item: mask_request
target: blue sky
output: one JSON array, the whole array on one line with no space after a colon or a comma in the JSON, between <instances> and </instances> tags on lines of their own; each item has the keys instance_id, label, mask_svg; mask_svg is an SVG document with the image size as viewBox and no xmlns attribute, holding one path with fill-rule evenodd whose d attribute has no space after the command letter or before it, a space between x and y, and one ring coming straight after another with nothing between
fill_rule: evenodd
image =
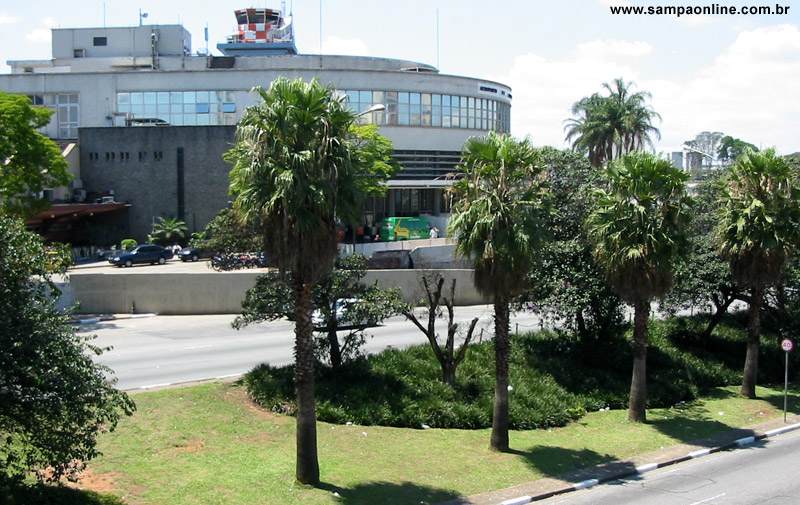
<instances>
[{"instance_id":1,"label":"blue sky","mask_svg":"<svg viewBox=\"0 0 800 505\"><path fill-rule=\"evenodd\" d=\"M615 0L501 0L479 2L471 0L407 0L401 3L376 0L285 0L294 15L296 43L301 53L318 53L333 54L345 54L406 59L437 65L443 73L492 79L513 86L512 133L518 137L530 136L535 144L565 147L563 126L574 101L600 90L602 83L621 77L653 95L651 106L661 114L659 151L679 150L682 143L704 130L721 131L761 146L775 146L783 155L800 150L800 2L781 0L778 4L790 6L788 14L648 16L611 15L610 5L657 6L776 6L766 0L685 1ZM1 1L0 6L0 72L8 72L6 60L49 59L51 55L49 27L130 26L139 24L139 10L148 14L144 24L182 24L191 32L193 49L205 48L204 29L208 25L210 50L235 28L234 9L252 6L281 8L280 0L254 0L250 4L217 0L169 1L86 0L66 3L49 0Z\"/></svg>"}]
</instances>

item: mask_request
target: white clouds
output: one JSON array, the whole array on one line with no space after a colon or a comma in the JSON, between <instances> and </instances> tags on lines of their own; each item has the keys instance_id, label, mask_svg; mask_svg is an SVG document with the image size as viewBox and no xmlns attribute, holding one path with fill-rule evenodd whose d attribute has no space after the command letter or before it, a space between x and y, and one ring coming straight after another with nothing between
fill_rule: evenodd
<instances>
[{"instance_id":1,"label":"white clouds","mask_svg":"<svg viewBox=\"0 0 800 505\"><path fill-rule=\"evenodd\" d=\"M40 23L46 27L44 28L34 29L33 31L26 33L25 38L32 43L51 43L51 28L58 26L58 23L56 19L52 17L47 17L42 19Z\"/></svg>"},{"instance_id":2,"label":"white clouds","mask_svg":"<svg viewBox=\"0 0 800 505\"><path fill-rule=\"evenodd\" d=\"M7 24L16 24L21 22L23 18L9 15L5 12L0 12L0 25Z\"/></svg>"},{"instance_id":3,"label":"white clouds","mask_svg":"<svg viewBox=\"0 0 800 505\"><path fill-rule=\"evenodd\" d=\"M596 40L580 44L577 47L576 55L580 59L593 59L612 60L621 57L635 57L644 56L651 53L653 49L651 45L646 42L632 42L614 39Z\"/></svg>"},{"instance_id":4,"label":"white clouds","mask_svg":"<svg viewBox=\"0 0 800 505\"><path fill-rule=\"evenodd\" d=\"M36 29L30 32L26 33L25 37L29 41L33 43L49 43L51 40L51 33L49 29L40 28L42 29Z\"/></svg>"},{"instance_id":5,"label":"white clouds","mask_svg":"<svg viewBox=\"0 0 800 505\"><path fill-rule=\"evenodd\" d=\"M662 116L660 149L669 150L678 148L682 142L705 130L722 131L758 145L776 145L780 153L787 153L800 150L796 132L800 129L800 101L796 87L800 79L800 34L796 25L780 25L741 32L736 40L704 68L693 73L664 79L649 78L637 69L636 60L653 56L649 44L615 40L595 41L577 46L568 58L560 61L548 60L535 54L528 54L517 58L508 77L499 80L513 86L512 132L520 137L530 134L536 145L564 146L563 121L571 116L570 107L577 100L601 89L601 84L617 77L636 82L636 89L653 93L652 107Z\"/></svg>"},{"instance_id":6,"label":"white clouds","mask_svg":"<svg viewBox=\"0 0 800 505\"><path fill-rule=\"evenodd\" d=\"M709 66L696 74L692 79L672 89L664 89L660 96L654 88L654 108L670 112L664 115L664 133L676 137L672 132L681 131L684 139L699 131L711 129L723 131L758 145L777 145L779 152L800 150L795 134L800 127L800 102L797 97L797 84L800 80L800 34L795 26L783 25L742 32L734 43Z\"/></svg>"},{"instance_id":7,"label":"white clouds","mask_svg":"<svg viewBox=\"0 0 800 505\"><path fill-rule=\"evenodd\" d=\"M618 77L638 82L638 74L631 62L638 57L651 53L652 49L647 43L612 40L603 41L598 40L579 45L567 61L551 61L535 54L529 54L516 58L508 78L497 79L512 86L514 98L512 113L512 133L521 137L530 134L535 145L552 145L558 147L564 146L563 121L571 116L570 110L574 102L585 96L601 91L601 85Z\"/></svg>"}]
</instances>

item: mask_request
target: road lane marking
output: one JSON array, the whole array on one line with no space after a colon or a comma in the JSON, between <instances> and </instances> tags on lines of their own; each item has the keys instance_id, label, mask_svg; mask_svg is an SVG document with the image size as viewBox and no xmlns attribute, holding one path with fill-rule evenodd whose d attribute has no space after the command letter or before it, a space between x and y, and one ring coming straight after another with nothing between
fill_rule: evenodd
<instances>
[{"instance_id":1,"label":"road lane marking","mask_svg":"<svg viewBox=\"0 0 800 505\"><path fill-rule=\"evenodd\" d=\"M716 499L726 495L726 493L722 493L722 494L699 501L695 502L689 505L698 505L709 502Z\"/></svg>"}]
</instances>

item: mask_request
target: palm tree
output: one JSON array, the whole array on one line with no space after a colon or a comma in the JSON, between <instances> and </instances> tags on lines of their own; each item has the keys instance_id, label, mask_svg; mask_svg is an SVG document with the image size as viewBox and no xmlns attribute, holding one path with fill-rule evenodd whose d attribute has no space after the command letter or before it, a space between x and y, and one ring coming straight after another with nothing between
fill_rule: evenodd
<instances>
[{"instance_id":1,"label":"palm tree","mask_svg":"<svg viewBox=\"0 0 800 505\"><path fill-rule=\"evenodd\" d=\"M749 316L747 331L747 348L741 395L755 399L761 331L760 317L765 290L779 282L784 265L794 249L800 244L800 192L795 175L786 159L778 156L773 148L758 152L748 149L738 157L731 169L719 197L720 217L717 230L721 253L729 261L733 280L750 291Z\"/></svg>"},{"instance_id":2,"label":"palm tree","mask_svg":"<svg viewBox=\"0 0 800 505\"><path fill-rule=\"evenodd\" d=\"M312 314L312 290L316 283L331 271L337 251L336 219L351 223L357 219L363 198L357 187L356 167L353 161L353 146L346 136L355 116L332 88L323 86L316 79L310 82L278 78L268 90L254 88L263 102L247 109L237 129L237 145L225 155L234 165L230 175L230 188L235 197L234 207L238 215L247 222L261 222L266 255L283 271L291 271L295 307L295 379L297 395L297 454L296 477L299 482L314 485L319 484L314 389L314 358Z\"/></svg>"},{"instance_id":3,"label":"palm tree","mask_svg":"<svg viewBox=\"0 0 800 505\"><path fill-rule=\"evenodd\" d=\"M154 223L152 236L159 242L165 245L182 241L186 236L188 229L185 222L173 217L167 218L159 217L157 221Z\"/></svg>"},{"instance_id":4,"label":"palm tree","mask_svg":"<svg viewBox=\"0 0 800 505\"><path fill-rule=\"evenodd\" d=\"M649 312L652 299L666 293L671 285L674 263L686 250L684 227L688 223L691 201L684 191L688 175L672 166L669 162L649 153L631 152L609 166L606 173L608 187L597 191L593 209L586 221L587 232L592 243L595 260L619 296L634 307L634 358L628 419L635 422L645 422L646 388L646 362Z\"/></svg>"},{"instance_id":5,"label":"palm tree","mask_svg":"<svg viewBox=\"0 0 800 505\"><path fill-rule=\"evenodd\" d=\"M654 148L651 135L661 138L659 130L652 125L653 120L662 118L645 103L651 97L650 93L642 91L631 94L632 82L625 83L622 78L618 78L610 83L603 83L603 87L608 93L608 97L596 93L580 100L573 105L572 112L575 117L566 120L567 140L572 142L573 150L587 154L592 165L597 168L606 162L618 159L625 153L647 147Z\"/></svg>"},{"instance_id":6,"label":"palm tree","mask_svg":"<svg viewBox=\"0 0 800 505\"><path fill-rule=\"evenodd\" d=\"M597 93L586 97L573 104L572 113L576 117L566 120L568 132L565 140L574 140L572 146L574 151L587 154L591 165L596 168L602 166L604 162L613 158L613 150L616 127L614 118L610 114L614 112L608 105L607 98Z\"/></svg>"},{"instance_id":7,"label":"palm tree","mask_svg":"<svg viewBox=\"0 0 800 505\"><path fill-rule=\"evenodd\" d=\"M544 216L550 212L542 173L543 167L529 140L518 141L507 134L501 136L491 131L488 136L469 138L463 149L461 170L465 177L453 185L457 198L447 232L456 239L456 253L473 261L476 288L493 299L495 315L495 371L496 375L492 433L490 443L492 450L508 451L509 404L508 383L510 343L509 334L509 305L513 297L522 291L526 274L530 270L538 249L542 246L546 230Z\"/></svg>"}]
</instances>

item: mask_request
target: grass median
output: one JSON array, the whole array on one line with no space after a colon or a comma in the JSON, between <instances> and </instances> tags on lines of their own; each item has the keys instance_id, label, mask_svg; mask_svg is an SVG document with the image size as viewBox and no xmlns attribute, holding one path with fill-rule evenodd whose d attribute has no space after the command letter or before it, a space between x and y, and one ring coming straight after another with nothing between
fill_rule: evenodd
<instances>
[{"instance_id":1,"label":"grass median","mask_svg":"<svg viewBox=\"0 0 800 505\"><path fill-rule=\"evenodd\" d=\"M508 486L654 450L782 416L783 388L758 388L759 400L739 398L736 387L716 389L710 397L665 408L648 410L648 424L628 423L625 410L594 411L562 428L511 432L512 454L488 451L489 430L413 429L322 423L318 425L322 488L311 488L294 483L294 418L274 414L252 404L241 385L215 383L186 388L136 394L138 412L100 440L104 456L92 462L82 486L119 496L127 503L139 505L288 504L407 504L434 503ZM789 411L797 410L793 393Z\"/></svg>"},{"instance_id":2,"label":"grass median","mask_svg":"<svg viewBox=\"0 0 800 505\"><path fill-rule=\"evenodd\" d=\"M99 493L76 500L71 496L41 502L80 505L129 505L430 504L519 484L708 437L782 416L783 387L759 387L757 401L738 396L738 385L744 350L744 326L738 314L722 323L711 338L697 338L705 321L696 317L652 322L648 358L648 423L628 423L626 407L632 357L629 333L588 340L550 331L515 336L512 355L512 410L511 453L489 452L493 357L491 341L475 345L457 372L454 390L439 383L440 372L428 347L389 351L368 357L335 374L320 368L317 379L319 461L323 485L316 489L295 483L295 418L281 413L293 411L292 370L259 368L246 376L244 384L217 383L136 394L137 412L98 441L104 456L91 462L80 486ZM764 336L759 369L762 382L782 382L784 357L774 333ZM793 389L788 410L797 414L797 389ZM792 356L792 370L800 363Z\"/></svg>"}]
</instances>

